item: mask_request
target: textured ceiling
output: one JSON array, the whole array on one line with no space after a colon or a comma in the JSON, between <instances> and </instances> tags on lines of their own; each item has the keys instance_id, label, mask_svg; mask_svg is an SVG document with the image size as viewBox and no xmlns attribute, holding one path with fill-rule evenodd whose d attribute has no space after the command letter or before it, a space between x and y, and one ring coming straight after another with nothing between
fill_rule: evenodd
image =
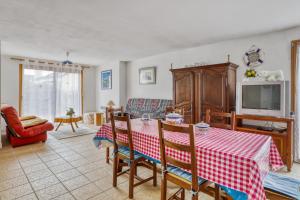
<instances>
[{"instance_id":1,"label":"textured ceiling","mask_svg":"<svg viewBox=\"0 0 300 200\"><path fill-rule=\"evenodd\" d=\"M162 53L219 41L229 39L284 29L300 25L300 0L253 0L249 1L241 0L121 0L0 0L0 38L3 42L2 53L7 54L59 60L64 60L66 50L71 52L70 59L75 62L90 64L101 64L108 61L117 60L130 60Z\"/></svg>"}]
</instances>

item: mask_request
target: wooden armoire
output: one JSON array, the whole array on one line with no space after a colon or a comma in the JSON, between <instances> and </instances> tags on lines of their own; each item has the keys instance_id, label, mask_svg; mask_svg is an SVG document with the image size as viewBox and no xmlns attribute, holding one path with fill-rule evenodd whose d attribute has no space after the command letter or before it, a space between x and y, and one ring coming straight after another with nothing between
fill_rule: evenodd
<instances>
[{"instance_id":1,"label":"wooden armoire","mask_svg":"<svg viewBox=\"0 0 300 200\"><path fill-rule=\"evenodd\" d=\"M217 111L230 112L235 110L236 102L236 72L238 65L231 63L223 63L219 64L214 64L205 66L171 69L173 77L173 98L175 105L184 103L186 105L184 109L184 117L185 123L196 123L204 121L205 113L206 109L209 109Z\"/></svg>"}]
</instances>

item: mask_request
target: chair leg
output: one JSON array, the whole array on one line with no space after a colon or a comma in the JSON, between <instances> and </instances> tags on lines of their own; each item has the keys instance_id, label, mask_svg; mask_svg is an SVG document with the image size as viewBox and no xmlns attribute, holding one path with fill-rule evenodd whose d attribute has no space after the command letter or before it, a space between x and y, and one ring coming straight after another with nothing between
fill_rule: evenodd
<instances>
[{"instance_id":1,"label":"chair leg","mask_svg":"<svg viewBox=\"0 0 300 200\"><path fill-rule=\"evenodd\" d=\"M167 196L167 181L165 176L163 175L165 177L162 177L161 182L161 200L166 200Z\"/></svg>"},{"instance_id":2,"label":"chair leg","mask_svg":"<svg viewBox=\"0 0 300 200\"><path fill-rule=\"evenodd\" d=\"M183 189L181 193L181 200L185 200L185 189Z\"/></svg>"},{"instance_id":3,"label":"chair leg","mask_svg":"<svg viewBox=\"0 0 300 200\"><path fill-rule=\"evenodd\" d=\"M198 193L194 195L192 195L192 200L198 200Z\"/></svg>"},{"instance_id":4,"label":"chair leg","mask_svg":"<svg viewBox=\"0 0 300 200\"><path fill-rule=\"evenodd\" d=\"M157 186L157 168L156 163L153 163L153 186Z\"/></svg>"},{"instance_id":5,"label":"chair leg","mask_svg":"<svg viewBox=\"0 0 300 200\"><path fill-rule=\"evenodd\" d=\"M215 184L215 200L220 200L221 198L221 187L220 189L219 185Z\"/></svg>"},{"instance_id":6,"label":"chair leg","mask_svg":"<svg viewBox=\"0 0 300 200\"><path fill-rule=\"evenodd\" d=\"M113 160L113 187L116 187L117 185L117 180L118 166L119 161L118 156L115 155L114 159Z\"/></svg>"},{"instance_id":7,"label":"chair leg","mask_svg":"<svg viewBox=\"0 0 300 200\"><path fill-rule=\"evenodd\" d=\"M106 163L109 164L109 157L110 151L109 147L106 147Z\"/></svg>"},{"instance_id":8,"label":"chair leg","mask_svg":"<svg viewBox=\"0 0 300 200\"><path fill-rule=\"evenodd\" d=\"M130 167L129 182L129 199L132 199L133 198L134 184L134 179L136 168L136 164L133 162Z\"/></svg>"}]
</instances>

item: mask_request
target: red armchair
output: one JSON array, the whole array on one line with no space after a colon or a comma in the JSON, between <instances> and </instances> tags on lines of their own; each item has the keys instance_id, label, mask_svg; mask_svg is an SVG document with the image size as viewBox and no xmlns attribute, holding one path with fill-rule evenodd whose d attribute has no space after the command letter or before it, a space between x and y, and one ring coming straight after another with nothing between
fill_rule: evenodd
<instances>
[{"instance_id":1,"label":"red armchair","mask_svg":"<svg viewBox=\"0 0 300 200\"><path fill-rule=\"evenodd\" d=\"M47 131L50 131L54 129L53 124L49 122L45 122L41 124L32 126L30 127L23 127L23 126L16 110L11 106L8 105L6 106L1 107L1 114L2 116L5 120L7 125L6 130L6 134L9 141L13 147L21 146L27 144L29 144L41 141L44 142L47 140Z\"/></svg>"}]
</instances>

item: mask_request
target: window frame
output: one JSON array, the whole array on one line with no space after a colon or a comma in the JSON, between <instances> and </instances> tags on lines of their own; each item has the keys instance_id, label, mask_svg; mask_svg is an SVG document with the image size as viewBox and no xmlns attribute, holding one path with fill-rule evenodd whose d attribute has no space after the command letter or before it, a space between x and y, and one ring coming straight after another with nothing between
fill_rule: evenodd
<instances>
[{"instance_id":1,"label":"window frame","mask_svg":"<svg viewBox=\"0 0 300 200\"><path fill-rule=\"evenodd\" d=\"M297 74L296 76L297 60L298 50L300 46L300 39L298 40L293 40L291 43L291 112L295 112L296 104L296 91L297 87L296 82Z\"/></svg>"}]
</instances>

